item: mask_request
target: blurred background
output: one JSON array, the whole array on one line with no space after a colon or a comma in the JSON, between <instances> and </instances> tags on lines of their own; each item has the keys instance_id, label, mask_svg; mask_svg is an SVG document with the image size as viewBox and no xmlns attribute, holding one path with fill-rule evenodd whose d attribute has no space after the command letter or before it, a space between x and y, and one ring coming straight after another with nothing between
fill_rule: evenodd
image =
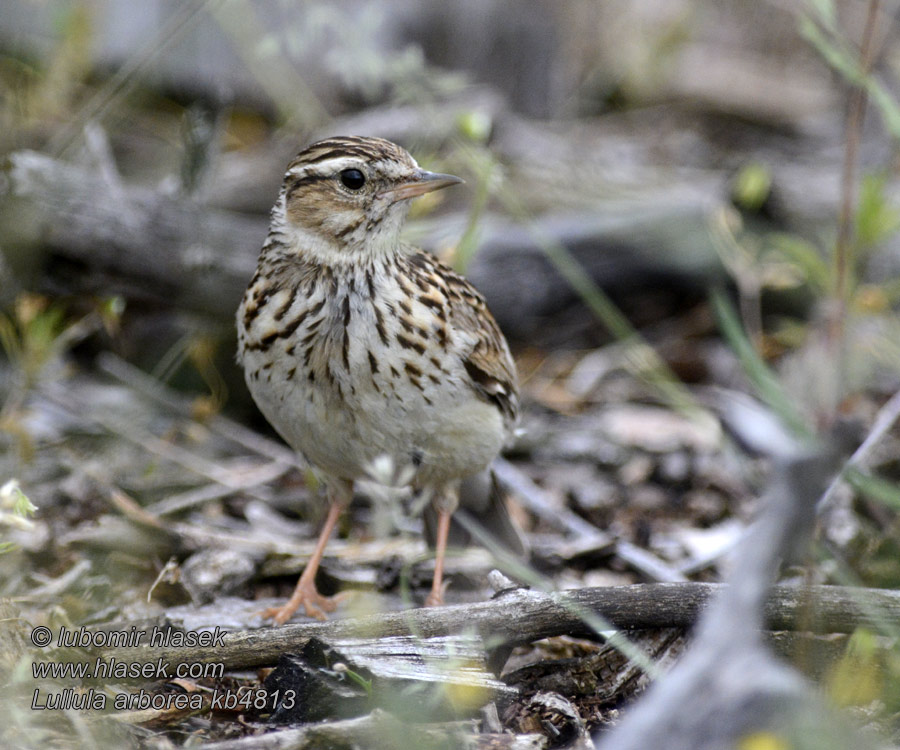
<instances>
[{"instance_id":1,"label":"blurred background","mask_svg":"<svg viewBox=\"0 0 900 750\"><path fill-rule=\"evenodd\" d=\"M316 137L338 133L376 134L401 142L422 161L462 175L470 186L419 204L409 236L462 267L485 294L507 334L523 346L582 347L608 341L608 331L584 305L584 297L547 260L546 241L563 245L585 275L604 289L638 327L660 321L704 299L710 283L729 275L753 296L788 287L772 304L795 312L807 305L796 259L744 234L778 229L817 243L833 234L840 202L848 81L829 67L826 45L853 44L862 37L866 3L843 4L839 15L825 2L705 2L694 0L615 2L362 2L68 2L7 0L1 17L3 152L32 148L51 161L16 161L7 175L1 225L5 267L0 302L8 306L21 290L57 295L120 295L128 304L118 351L148 369L181 340L230 336L230 314L249 275L286 162ZM867 122L861 159L883 179L893 165L893 143L873 115ZM891 66L887 15L876 38L881 66Z\"/></svg>"},{"instance_id":2,"label":"blurred background","mask_svg":"<svg viewBox=\"0 0 900 750\"><path fill-rule=\"evenodd\" d=\"M127 306L116 350L147 369L178 356L171 347L230 350L230 314L250 273L285 163L316 137L338 133L376 134L399 141L423 161L464 176L469 187L420 203L409 237L450 258L483 290L506 333L522 346L585 347L609 340L608 330L584 304L584 297L548 257L546 242L563 244L580 272L604 289L639 328L684 312L704 300L709 283L727 277L754 298L776 290L774 312L805 310L809 302L792 239L829 243L840 203L849 70L834 72L863 34L866 3L780 1L757 3L681 0L596 3L457 0L440 4L408 2L164 2L6 0L0 21L2 152L35 149L45 161L24 157L7 170L1 219L4 266L0 303L8 307L22 290L57 296L120 295ZM893 166L893 144L876 116L867 117L860 159L883 182ZM882 12L873 46L885 71L892 65L889 17ZM762 307L750 301L752 333L762 337ZM769 229L797 233L777 241L755 238ZM668 355L692 367L684 342ZM879 273L891 272L896 262L881 257Z\"/></svg>"},{"instance_id":3,"label":"blurred background","mask_svg":"<svg viewBox=\"0 0 900 750\"><path fill-rule=\"evenodd\" d=\"M555 509L542 517L533 504L518 513L541 567L560 587L658 580L719 580L721 560L754 512L767 469L729 441L708 410L710 388L755 395L797 436L809 436L846 414L868 425L900 384L900 194L897 180L899 123L897 3L818 0L451 0L433 4L410 0L3 0L0 14L0 466L1 596L29 596L31 622L63 612L73 623L147 615L146 609L236 593L248 599L282 592L305 558L293 541L316 533L315 484L275 447L225 431L223 418L275 437L252 405L235 362L234 312L253 271L286 163L310 141L334 134L378 135L403 144L424 167L463 176L467 185L416 201L405 235L463 271L484 294L515 352L525 396L524 431L509 453L507 468L543 491ZM898 439L888 433L852 483L837 493L811 580L895 587L900 584ZM200 534L199 527L238 534L252 547L217 588L146 592L167 563L187 569L192 556L232 543ZM342 567L341 546L327 572L333 586L375 587L383 550ZM562 542L583 520L654 557L649 558ZM373 500L341 534L353 541L402 525ZM165 522L165 534L136 524L136 507ZM578 519L561 530L546 521L554 512ZM900 709L896 691L879 695L890 713Z\"/></svg>"}]
</instances>

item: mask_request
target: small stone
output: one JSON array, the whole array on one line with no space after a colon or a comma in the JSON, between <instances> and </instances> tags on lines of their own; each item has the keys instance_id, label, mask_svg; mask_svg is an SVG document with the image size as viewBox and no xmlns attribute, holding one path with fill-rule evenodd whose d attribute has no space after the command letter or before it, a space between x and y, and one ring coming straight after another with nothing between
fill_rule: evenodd
<instances>
[{"instance_id":1,"label":"small stone","mask_svg":"<svg viewBox=\"0 0 900 750\"><path fill-rule=\"evenodd\" d=\"M239 551L228 549L209 549L197 553L188 558L181 567L181 581L195 602L206 603L213 601L216 597L232 593L249 580L255 572L255 565L249 557Z\"/></svg>"},{"instance_id":2,"label":"small stone","mask_svg":"<svg viewBox=\"0 0 900 750\"><path fill-rule=\"evenodd\" d=\"M648 456L639 454L634 456L630 459L619 469L618 474L619 481L626 487L630 487L647 481L653 473L655 466L654 461Z\"/></svg>"},{"instance_id":3,"label":"small stone","mask_svg":"<svg viewBox=\"0 0 900 750\"><path fill-rule=\"evenodd\" d=\"M633 488L629 493L628 500L628 507L638 511L647 513L663 511L669 503L669 493L657 485L645 484Z\"/></svg>"},{"instance_id":4,"label":"small stone","mask_svg":"<svg viewBox=\"0 0 900 750\"><path fill-rule=\"evenodd\" d=\"M709 490L692 490L685 493L683 497L684 506L691 517L699 524L709 524L714 523L722 519L727 509L727 505L724 498L717 492Z\"/></svg>"},{"instance_id":5,"label":"small stone","mask_svg":"<svg viewBox=\"0 0 900 750\"><path fill-rule=\"evenodd\" d=\"M690 455L685 451L678 451L664 455L660 459L658 471L660 479L671 484L683 484L690 478L692 465Z\"/></svg>"},{"instance_id":6,"label":"small stone","mask_svg":"<svg viewBox=\"0 0 900 750\"><path fill-rule=\"evenodd\" d=\"M690 419L670 410L636 405L622 405L608 408L600 417L601 429L608 439L621 446L632 447L655 453L667 453L680 449L687 449L695 451L713 451L718 447L721 435L718 423L713 421L703 422Z\"/></svg>"}]
</instances>

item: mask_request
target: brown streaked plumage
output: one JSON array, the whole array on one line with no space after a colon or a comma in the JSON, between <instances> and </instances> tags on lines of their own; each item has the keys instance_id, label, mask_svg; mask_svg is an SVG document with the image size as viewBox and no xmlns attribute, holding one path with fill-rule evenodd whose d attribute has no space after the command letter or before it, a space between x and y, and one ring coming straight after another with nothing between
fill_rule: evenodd
<instances>
[{"instance_id":1,"label":"brown streaked plumage","mask_svg":"<svg viewBox=\"0 0 900 750\"><path fill-rule=\"evenodd\" d=\"M315 551L287 605L265 612L282 624L301 606L318 618L335 605L315 590L315 573L340 510L351 500L353 482L366 474L377 458L387 454L396 466L415 466L414 486L431 492L437 515L437 564L429 604L441 603L443 559L451 514L457 506L461 481L484 471L508 439L516 421L518 406L516 369L506 343L482 296L461 276L429 254L400 242L399 234L412 197L462 181L455 177L423 171L403 148L380 138L342 137L325 139L306 148L288 166L257 267L237 314L239 355L251 393L269 422L323 475L331 507ZM481 499L472 505L487 513Z\"/></svg>"}]
</instances>

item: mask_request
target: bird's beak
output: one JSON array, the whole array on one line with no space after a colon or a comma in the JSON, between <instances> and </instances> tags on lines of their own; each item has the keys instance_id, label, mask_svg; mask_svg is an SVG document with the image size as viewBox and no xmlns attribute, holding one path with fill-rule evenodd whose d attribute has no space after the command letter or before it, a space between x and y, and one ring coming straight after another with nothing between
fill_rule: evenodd
<instances>
[{"instance_id":1,"label":"bird's beak","mask_svg":"<svg viewBox=\"0 0 900 750\"><path fill-rule=\"evenodd\" d=\"M418 169L413 178L381 192L379 197L387 197L393 202L413 198L426 193L464 182L461 178L452 175L432 172Z\"/></svg>"}]
</instances>

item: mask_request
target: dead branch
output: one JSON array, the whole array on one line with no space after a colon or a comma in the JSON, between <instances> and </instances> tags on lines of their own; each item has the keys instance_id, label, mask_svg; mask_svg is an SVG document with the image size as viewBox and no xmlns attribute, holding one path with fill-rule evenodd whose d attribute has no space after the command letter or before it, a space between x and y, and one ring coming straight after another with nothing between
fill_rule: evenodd
<instances>
[{"instance_id":1,"label":"dead branch","mask_svg":"<svg viewBox=\"0 0 900 750\"><path fill-rule=\"evenodd\" d=\"M185 196L110 180L104 170L61 161L30 150L11 154L9 176L13 195L26 200L38 209L46 242L58 256L74 261L77 267L58 280L70 290L123 294L132 298L169 304L229 321L255 268L258 251L266 235L268 218L212 208ZM658 250L660 237L670 238L685 223L704 228L710 201L706 198L653 208L639 201L627 213L617 206L537 219L540 233L568 247L593 281L610 289L657 283L662 276L692 285L713 268L710 264L703 269ZM531 341L547 326L547 316L559 315L591 320L576 312L578 295L548 262L535 234L500 215L490 215L483 220L483 241L467 275L488 299L492 311L509 335ZM425 248L446 247L460 239L469 218L465 212L441 215L440 222L422 222L420 242ZM531 292L524 299L520 292L525 287Z\"/></svg>"},{"instance_id":2,"label":"dead branch","mask_svg":"<svg viewBox=\"0 0 900 750\"><path fill-rule=\"evenodd\" d=\"M690 628L711 597L724 585L690 582L590 588L549 594L521 589L507 592L490 601L437 608L423 608L320 623L289 624L282 627L228 633L221 648L116 649L98 654L102 657L128 662L164 661L172 665L187 663L223 663L228 670L274 664L281 654L296 649L312 635L326 642L351 638L415 635L427 638L474 631L491 647L522 644L557 635L583 636L592 634L580 615L586 611L601 615L615 627L625 629ZM766 620L771 630L812 630L845 634L862 625L877 627L880 622L900 620L900 591L823 586L800 587L783 585L774 587L766 604Z\"/></svg>"},{"instance_id":3,"label":"dead branch","mask_svg":"<svg viewBox=\"0 0 900 750\"><path fill-rule=\"evenodd\" d=\"M477 735L471 723L434 724L427 726L416 726L399 720L384 711L376 709L370 715L341 721L327 722L272 732L260 735L198 745L196 750L301 750L326 747L393 747L446 748L452 739L452 746L472 750L483 748L495 748L499 750L537 750L546 746L546 738L541 735Z\"/></svg>"},{"instance_id":4,"label":"dead branch","mask_svg":"<svg viewBox=\"0 0 900 750\"><path fill-rule=\"evenodd\" d=\"M12 154L10 175L15 195L32 200L44 213L46 242L70 258L86 264L94 271L103 271L128 280L137 297L146 297L149 290L187 308L231 315L255 266L258 249L266 233L267 220L204 207L181 196L170 195L143 187L111 185L100 172L27 151Z\"/></svg>"}]
</instances>

